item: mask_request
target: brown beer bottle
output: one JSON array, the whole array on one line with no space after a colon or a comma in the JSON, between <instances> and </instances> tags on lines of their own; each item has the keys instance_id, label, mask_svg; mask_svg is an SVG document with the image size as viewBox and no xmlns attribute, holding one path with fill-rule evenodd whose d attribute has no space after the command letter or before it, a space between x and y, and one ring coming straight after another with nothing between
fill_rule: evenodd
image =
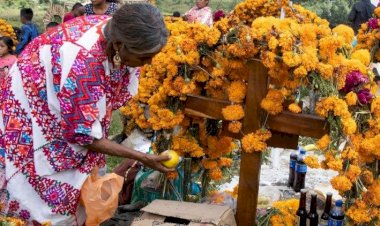
<instances>
[{"instance_id":1,"label":"brown beer bottle","mask_svg":"<svg viewBox=\"0 0 380 226\"><path fill-rule=\"evenodd\" d=\"M319 218L317 211L317 194L313 192L311 195L311 199L310 210L308 214L308 226L318 226L318 222Z\"/></svg>"},{"instance_id":2,"label":"brown beer bottle","mask_svg":"<svg viewBox=\"0 0 380 226\"><path fill-rule=\"evenodd\" d=\"M325 208L323 214L321 215L321 219L319 225L320 226L328 226L329 214L331 210L332 200L332 194L333 193L329 192L326 194L327 198L326 196Z\"/></svg>"},{"instance_id":3,"label":"brown beer bottle","mask_svg":"<svg viewBox=\"0 0 380 226\"><path fill-rule=\"evenodd\" d=\"M297 226L306 226L307 224L307 218L306 201L306 190L304 189L301 190L301 195L300 200L299 207L296 213L297 217Z\"/></svg>"}]
</instances>

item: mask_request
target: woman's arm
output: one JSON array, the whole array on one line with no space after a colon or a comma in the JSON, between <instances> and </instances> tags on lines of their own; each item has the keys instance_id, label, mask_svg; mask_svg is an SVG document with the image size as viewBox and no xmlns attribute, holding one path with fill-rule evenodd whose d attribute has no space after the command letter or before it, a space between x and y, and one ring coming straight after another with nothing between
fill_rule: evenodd
<instances>
[{"instance_id":1,"label":"woman's arm","mask_svg":"<svg viewBox=\"0 0 380 226\"><path fill-rule=\"evenodd\" d=\"M87 146L90 150L109 155L122 157L125 158L129 158L134 159L141 162L150 168L163 172L169 172L174 170L170 169L163 166L160 162L168 160L171 158L168 156L160 156L142 153L123 146L107 139L103 138L99 140L95 139L93 143Z\"/></svg>"}]
</instances>

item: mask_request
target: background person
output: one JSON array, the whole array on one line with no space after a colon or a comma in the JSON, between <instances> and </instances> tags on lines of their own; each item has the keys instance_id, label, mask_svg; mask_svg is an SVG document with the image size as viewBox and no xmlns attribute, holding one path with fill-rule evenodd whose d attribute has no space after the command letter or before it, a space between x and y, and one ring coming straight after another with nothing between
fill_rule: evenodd
<instances>
[{"instance_id":1,"label":"background person","mask_svg":"<svg viewBox=\"0 0 380 226\"><path fill-rule=\"evenodd\" d=\"M9 70L17 60L17 58L14 54L14 49L15 47L12 38L5 36L1 37L0 38L0 83L2 82L4 78L8 73Z\"/></svg>"},{"instance_id":2,"label":"background person","mask_svg":"<svg viewBox=\"0 0 380 226\"><path fill-rule=\"evenodd\" d=\"M349 15L348 16L348 20L349 20L354 31L357 33L361 25L361 24L366 22L371 18L374 11L375 7L371 2L370 0L361 0L356 3L353 6Z\"/></svg>"},{"instance_id":3,"label":"background person","mask_svg":"<svg viewBox=\"0 0 380 226\"><path fill-rule=\"evenodd\" d=\"M16 54L20 54L22 50L26 47L26 45L39 35L39 33L36 25L32 22L33 18L33 10L29 8L24 8L20 10L20 15L21 23L23 24L21 28L21 39L16 48Z\"/></svg>"},{"instance_id":4,"label":"background person","mask_svg":"<svg viewBox=\"0 0 380 226\"><path fill-rule=\"evenodd\" d=\"M49 31L51 31L52 30L60 24L56 22L50 22L46 25L46 29L44 30Z\"/></svg>"},{"instance_id":5,"label":"background person","mask_svg":"<svg viewBox=\"0 0 380 226\"><path fill-rule=\"evenodd\" d=\"M183 19L191 23L196 22L198 22L204 24L208 26L212 26L213 22L213 17L211 8L207 5L209 5L209 0L196 0L196 5L187 12L186 12Z\"/></svg>"},{"instance_id":6,"label":"background person","mask_svg":"<svg viewBox=\"0 0 380 226\"><path fill-rule=\"evenodd\" d=\"M77 17L82 16L84 15L85 11L84 6L80 3L75 3L72 8L70 12L65 14L63 21L64 22L66 22Z\"/></svg>"},{"instance_id":7,"label":"background person","mask_svg":"<svg viewBox=\"0 0 380 226\"><path fill-rule=\"evenodd\" d=\"M131 97L139 78L138 74L131 74L128 67L138 67L151 62L152 58L166 45L168 34L163 18L158 9L149 4L126 4L117 11L112 18L105 16L80 17L59 25L51 32L43 34L31 42L19 56L17 66L12 68L2 85L3 91L0 100L4 104L0 105L0 186L0 191L6 191L6 195L0 195L2 210L7 214L26 220L28 224L50 221L52 225L83 225L86 216L83 208L79 203L82 185L95 167L103 168L105 164L105 154L137 160L149 167L164 172L172 171L160 164L170 157L145 154L125 147L107 139L113 111L125 105Z\"/></svg>"},{"instance_id":8,"label":"background person","mask_svg":"<svg viewBox=\"0 0 380 226\"><path fill-rule=\"evenodd\" d=\"M118 7L116 2L109 2L106 0L91 0L91 3L85 5L85 15L110 15L114 14Z\"/></svg>"}]
</instances>

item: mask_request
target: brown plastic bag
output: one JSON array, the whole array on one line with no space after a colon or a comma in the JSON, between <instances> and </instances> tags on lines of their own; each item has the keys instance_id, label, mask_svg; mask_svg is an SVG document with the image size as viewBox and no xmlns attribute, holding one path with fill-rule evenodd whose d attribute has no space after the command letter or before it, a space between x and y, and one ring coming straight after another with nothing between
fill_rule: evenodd
<instances>
[{"instance_id":1,"label":"brown plastic bag","mask_svg":"<svg viewBox=\"0 0 380 226\"><path fill-rule=\"evenodd\" d=\"M87 217L85 226L97 226L101 223L113 216L117 208L118 204L118 196L123 184L123 177L119 176L114 173L107 174L101 177L98 173L98 168L95 168L91 174L84 183L82 187L81 194L81 200L85 208L86 213Z\"/></svg>"}]
</instances>

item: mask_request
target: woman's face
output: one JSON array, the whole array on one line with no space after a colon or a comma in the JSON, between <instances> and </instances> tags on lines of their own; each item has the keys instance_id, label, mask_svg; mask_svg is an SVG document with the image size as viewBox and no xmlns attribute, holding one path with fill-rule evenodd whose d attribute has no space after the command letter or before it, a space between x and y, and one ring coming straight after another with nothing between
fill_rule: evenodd
<instances>
[{"instance_id":1,"label":"woman's face","mask_svg":"<svg viewBox=\"0 0 380 226\"><path fill-rule=\"evenodd\" d=\"M122 61L122 64L126 65L130 67L138 67L142 66L146 64L150 64L152 60L152 59L156 54L160 52L160 50L154 53L146 54L137 54L129 53L129 51L124 47L122 47L119 53Z\"/></svg>"},{"instance_id":2,"label":"woman's face","mask_svg":"<svg viewBox=\"0 0 380 226\"><path fill-rule=\"evenodd\" d=\"M98 6L106 3L106 0L91 0L91 3L96 6Z\"/></svg>"},{"instance_id":3,"label":"woman's face","mask_svg":"<svg viewBox=\"0 0 380 226\"><path fill-rule=\"evenodd\" d=\"M200 9L206 7L208 4L209 0L196 0L196 6Z\"/></svg>"},{"instance_id":4,"label":"woman's face","mask_svg":"<svg viewBox=\"0 0 380 226\"><path fill-rule=\"evenodd\" d=\"M1 39L0 41L0 56L3 56L9 53L8 47Z\"/></svg>"}]
</instances>

